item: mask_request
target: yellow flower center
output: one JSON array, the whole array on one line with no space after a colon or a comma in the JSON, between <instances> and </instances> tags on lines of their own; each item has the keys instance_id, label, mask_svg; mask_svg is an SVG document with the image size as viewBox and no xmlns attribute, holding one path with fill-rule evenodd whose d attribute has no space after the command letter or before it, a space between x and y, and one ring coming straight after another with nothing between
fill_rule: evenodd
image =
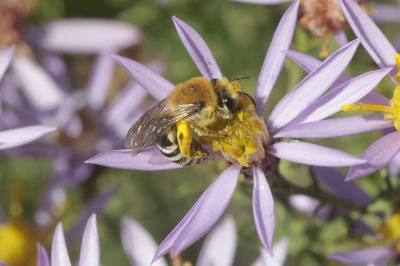
<instances>
[{"instance_id":1,"label":"yellow flower center","mask_svg":"<svg viewBox=\"0 0 400 266\"><path fill-rule=\"evenodd\" d=\"M31 266L35 265L36 251L36 242L39 236L35 231L33 227L21 221L13 221L13 222L0 225L0 261L5 262L11 266Z\"/></svg>"},{"instance_id":2,"label":"yellow flower center","mask_svg":"<svg viewBox=\"0 0 400 266\"><path fill-rule=\"evenodd\" d=\"M400 213L397 213L393 215L388 219L387 219L385 223L379 231L383 241L395 241L396 243L396 249L400 251Z\"/></svg>"},{"instance_id":3,"label":"yellow flower center","mask_svg":"<svg viewBox=\"0 0 400 266\"><path fill-rule=\"evenodd\" d=\"M397 131L400 131L400 85L398 85L394 89L393 95L390 101L390 105L370 104L346 104L342 106L342 111L368 111L379 112L384 114L384 119L392 121ZM396 58L396 63L398 68L400 69L400 54L397 54L395 60ZM398 84L400 84L400 70L394 77Z\"/></svg>"}]
</instances>

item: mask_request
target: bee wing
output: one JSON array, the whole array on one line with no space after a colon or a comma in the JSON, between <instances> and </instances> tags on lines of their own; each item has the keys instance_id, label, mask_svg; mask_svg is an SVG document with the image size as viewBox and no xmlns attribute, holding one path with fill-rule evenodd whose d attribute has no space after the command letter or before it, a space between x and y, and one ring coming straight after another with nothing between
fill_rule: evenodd
<instances>
[{"instance_id":1,"label":"bee wing","mask_svg":"<svg viewBox=\"0 0 400 266\"><path fill-rule=\"evenodd\" d=\"M158 139L166 133L168 129L175 125L178 122L201 110L201 104L185 104L177 106L174 110L169 110L163 111L166 105L166 98L153 107L140 118L130 129L125 140L125 146L128 148L132 148L135 153L140 151L147 147L155 144Z\"/></svg>"}]
</instances>

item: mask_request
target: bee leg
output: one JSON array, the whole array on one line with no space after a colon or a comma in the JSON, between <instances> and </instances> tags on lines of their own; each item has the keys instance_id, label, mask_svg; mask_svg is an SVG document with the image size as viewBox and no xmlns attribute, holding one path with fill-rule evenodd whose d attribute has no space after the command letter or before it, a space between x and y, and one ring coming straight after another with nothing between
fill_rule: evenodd
<instances>
[{"instance_id":1,"label":"bee leg","mask_svg":"<svg viewBox=\"0 0 400 266\"><path fill-rule=\"evenodd\" d=\"M180 152L183 157L190 157L191 155L193 138L192 137L192 133L191 129L187 123L182 121L177 124L177 132L176 137L177 135L178 144Z\"/></svg>"}]
</instances>

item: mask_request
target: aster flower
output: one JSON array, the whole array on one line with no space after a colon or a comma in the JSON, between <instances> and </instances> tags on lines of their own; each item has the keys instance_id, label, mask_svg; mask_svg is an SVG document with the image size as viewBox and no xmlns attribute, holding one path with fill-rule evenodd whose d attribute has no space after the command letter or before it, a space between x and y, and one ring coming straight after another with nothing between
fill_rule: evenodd
<instances>
[{"instance_id":1,"label":"aster flower","mask_svg":"<svg viewBox=\"0 0 400 266\"><path fill-rule=\"evenodd\" d=\"M51 132L55 131L55 128L46 126L36 125L37 126L32 126L1 131L0 134L0 150L16 147L20 146L33 141ZM5 73L12 58L15 49L14 45L0 52L0 81Z\"/></svg>"},{"instance_id":2,"label":"aster flower","mask_svg":"<svg viewBox=\"0 0 400 266\"><path fill-rule=\"evenodd\" d=\"M110 98L108 95L114 72L114 63L108 55L123 49L139 45L142 37L139 31L133 26L123 23L110 20L94 19L67 19L55 21L33 29L28 36L29 42L36 52L43 63L43 67L24 54L17 54L12 64L10 73L2 85L3 113L0 122L7 127L17 127L33 121L59 128L56 140L52 142L13 151L26 154L45 155L55 156L54 171L59 183L68 184L80 182L89 177L93 171L93 167L81 164L85 158L103 150L122 143L124 135L130 126L145 109L143 101L147 94L137 83L131 82L125 85L115 97ZM74 80L69 79L72 75L68 70L61 56L70 55L94 56L95 60L87 81L83 88L76 88Z\"/></svg>"},{"instance_id":3,"label":"aster flower","mask_svg":"<svg viewBox=\"0 0 400 266\"><path fill-rule=\"evenodd\" d=\"M368 15L352 0L342 0L340 2L346 17L350 25L354 32L361 41L364 47L378 66L383 68L392 67L391 75L396 85L393 94L393 98L389 101L387 99L380 103L345 104L342 110L349 111L371 111L378 112L384 116L378 116L379 121L372 121L365 124L368 127L375 123L387 124L386 128L393 129L396 131L386 134L371 145L360 157L368 161L368 163L351 167L347 175L347 180L349 180L365 176L376 171L390 163L400 151L400 136L398 132L400 128L398 113L399 91L400 91L399 82L399 75L396 73L400 65L400 58L395 49ZM370 129L374 129L373 125Z\"/></svg>"},{"instance_id":4,"label":"aster flower","mask_svg":"<svg viewBox=\"0 0 400 266\"><path fill-rule=\"evenodd\" d=\"M358 41L353 41L334 53L309 75L304 79L287 95L280 101L269 116L268 129L274 140L267 152L268 161L274 161L278 158L304 164L331 167L356 165L363 163L363 161L341 151L305 142L283 142L275 138L277 133L290 125L317 100L319 108L315 120L322 119L340 110L343 101L357 101L368 94L390 70L390 68L371 72L341 84L340 89L321 97L336 80L350 61L358 45ZM170 251L175 256L206 233L222 214L229 202L238 181L238 177L241 167L233 165L225 170L208 188L176 227L165 239L161 244L155 256L155 260ZM285 56L281 51L289 47L295 27L299 3L296 1L288 10L283 17L278 27L265 59L259 78L254 99L257 106L258 114L262 114L269 95L274 85L282 66ZM150 148L133 156L130 150L118 150L102 153L88 160L89 163L125 169L148 170L159 170L177 168L182 166L170 162L160 154L158 150ZM274 207L272 195L263 170L254 166L253 173L254 184L253 197L253 210L258 234L265 248L271 252L274 227ZM205 42L195 30L181 20L174 17L173 21L185 46L202 75L210 79L223 79L221 72ZM152 95L160 100L168 96L174 87L171 83L135 61L116 56L116 60ZM357 95L353 95L355 91L360 91ZM351 98L346 97L353 94Z\"/></svg>"}]
</instances>

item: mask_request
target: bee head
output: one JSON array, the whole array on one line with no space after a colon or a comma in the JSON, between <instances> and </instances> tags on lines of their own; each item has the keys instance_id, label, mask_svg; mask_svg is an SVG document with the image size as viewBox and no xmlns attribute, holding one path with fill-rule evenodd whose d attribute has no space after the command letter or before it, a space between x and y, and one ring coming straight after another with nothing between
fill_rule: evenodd
<instances>
[{"instance_id":1,"label":"bee head","mask_svg":"<svg viewBox=\"0 0 400 266\"><path fill-rule=\"evenodd\" d=\"M240 84L237 82L231 82L226 79L217 80L214 86L217 93L218 101L218 110L224 118L229 119L233 117L233 115L237 110L239 103L239 96Z\"/></svg>"}]
</instances>

